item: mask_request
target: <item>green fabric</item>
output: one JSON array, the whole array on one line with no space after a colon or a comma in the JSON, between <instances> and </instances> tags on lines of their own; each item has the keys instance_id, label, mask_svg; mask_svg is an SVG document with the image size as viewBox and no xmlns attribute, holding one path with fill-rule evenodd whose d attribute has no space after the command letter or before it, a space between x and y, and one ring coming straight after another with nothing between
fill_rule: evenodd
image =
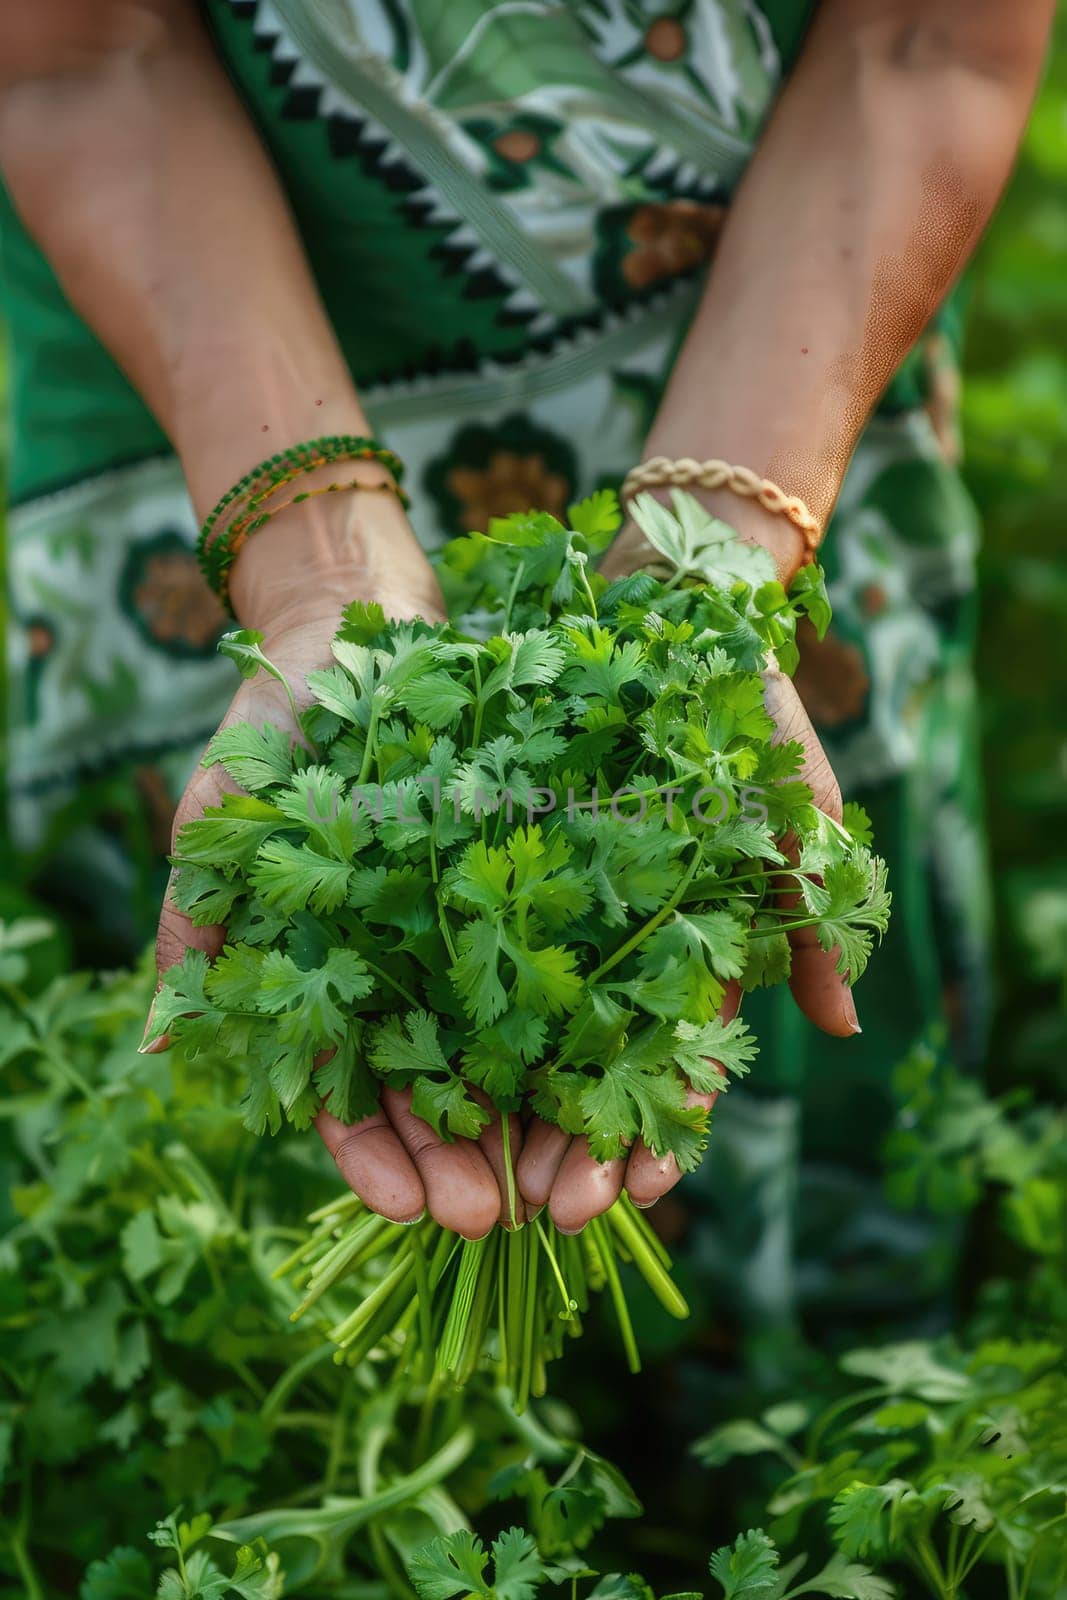
<instances>
[{"instance_id":1,"label":"green fabric","mask_svg":"<svg viewBox=\"0 0 1067 1600\"><path fill-rule=\"evenodd\" d=\"M17 219L7 193L0 184L0 314L11 330L10 407L13 420L9 486L11 504L16 504L121 462L134 461L169 448L167 439L112 359L69 305L50 266Z\"/></svg>"}]
</instances>

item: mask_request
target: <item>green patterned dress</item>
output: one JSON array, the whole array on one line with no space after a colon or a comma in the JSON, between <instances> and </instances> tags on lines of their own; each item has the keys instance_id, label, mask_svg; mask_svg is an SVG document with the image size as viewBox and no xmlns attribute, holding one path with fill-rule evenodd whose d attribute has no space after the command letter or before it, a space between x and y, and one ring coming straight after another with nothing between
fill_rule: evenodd
<instances>
[{"instance_id":1,"label":"green patterned dress","mask_svg":"<svg viewBox=\"0 0 1067 1600\"><path fill-rule=\"evenodd\" d=\"M777 88L801 46L810 0L212 0L206 8L219 51L278 166L329 310L375 428L408 462L415 528L428 547L504 511L536 505L555 511L634 464L731 199ZM690 1185L692 1255L748 1323L782 1325L795 1311L919 1298L939 1280L927 1230L884 1212L870 1161L890 1116L889 1069L917 1037L947 1015L961 1054L981 1049L987 910L977 787L971 649L977 517L954 468L955 319L949 306L891 384L853 459L826 546L836 620L827 640L807 645L798 682L846 790L867 803L891 865L897 908L890 936L858 993L864 1036L846 1046L817 1037L784 997L759 996L751 1011L765 1045L755 1094L731 1094L701 1186ZM13 333L9 546L10 827L37 883L109 953L147 938L158 903L172 804L233 689L232 668L213 652L222 617L194 567L194 519L168 442L103 349L67 306L49 268L0 196L5 312Z\"/></svg>"}]
</instances>

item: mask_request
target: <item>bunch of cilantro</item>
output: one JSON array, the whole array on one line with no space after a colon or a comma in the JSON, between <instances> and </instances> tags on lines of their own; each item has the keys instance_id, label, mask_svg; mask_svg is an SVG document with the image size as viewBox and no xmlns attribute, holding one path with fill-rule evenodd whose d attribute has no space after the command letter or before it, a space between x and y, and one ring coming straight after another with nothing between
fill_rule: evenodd
<instances>
[{"instance_id":1,"label":"bunch of cilantro","mask_svg":"<svg viewBox=\"0 0 1067 1600\"><path fill-rule=\"evenodd\" d=\"M747 1070L756 1046L744 1024L717 1018L727 981L766 985L787 977L790 951L782 926L810 925L854 982L888 920L884 864L869 851L862 812L841 827L818 811L801 776L802 747L776 741L760 678L771 657L791 672L802 615L824 630L830 616L819 569L806 567L787 595L765 551L747 546L690 497L676 493L671 510L646 496L633 508L660 568L608 583L593 567L620 522L616 497L605 491L571 508L569 529L547 513L515 514L446 547L441 568L453 602L451 624L388 621L377 604L350 604L332 644L335 665L307 676L314 704L300 716L302 745L274 726L232 725L214 737L204 762L221 764L242 791L182 828L174 855L176 903L198 924L226 924L228 944L213 965L195 950L167 974L153 1014L156 1029L247 1062L244 1122L254 1131L308 1123L324 1100L345 1121L371 1113L382 1083L413 1089L413 1110L444 1137L476 1136L490 1114L469 1090L479 1087L504 1114L529 1106L611 1159L640 1135L657 1154L673 1153L683 1171L697 1166L706 1143L708 1112L687 1103L687 1085L708 1092ZM274 668L253 633L235 633L224 646L248 675ZM801 843L794 870L779 845L788 833ZM800 891L800 907L777 909L781 889Z\"/></svg>"}]
</instances>

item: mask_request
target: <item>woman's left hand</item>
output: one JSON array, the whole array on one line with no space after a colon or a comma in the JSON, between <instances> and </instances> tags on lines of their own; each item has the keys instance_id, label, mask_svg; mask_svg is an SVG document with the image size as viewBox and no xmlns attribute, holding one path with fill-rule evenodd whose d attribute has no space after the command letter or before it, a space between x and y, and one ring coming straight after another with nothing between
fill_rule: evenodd
<instances>
[{"instance_id":1,"label":"woman's left hand","mask_svg":"<svg viewBox=\"0 0 1067 1600\"><path fill-rule=\"evenodd\" d=\"M561 1231L575 1233L612 1204L624 1187L636 1205L651 1206L677 1183L681 1176L673 1156L656 1157L639 1138L626 1158L601 1164L591 1156L585 1137L574 1137L536 1117L528 1129L516 1172L519 1189L529 1208L548 1204L552 1218ZM824 952L811 928L789 933L792 950L791 992L804 1017L834 1037L848 1037L861 1031L848 981L836 971L836 951ZM805 752L801 775L811 789L815 805L840 822L843 802L836 777L792 682L772 663L764 674L765 704L777 727L777 742L799 741ZM736 525L743 520L741 533L769 547L784 582L789 583L799 567L803 546L791 525L741 501L734 507L717 502L711 509ZM636 527L631 522L620 532L601 568L611 578L640 568L649 551ZM720 1014L726 1021L737 1014L741 992L734 982L728 986ZM691 1093L691 1103L711 1106L717 1096ZM782 847L789 853L792 841L785 840Z\"/></svg>"}]
</instances>

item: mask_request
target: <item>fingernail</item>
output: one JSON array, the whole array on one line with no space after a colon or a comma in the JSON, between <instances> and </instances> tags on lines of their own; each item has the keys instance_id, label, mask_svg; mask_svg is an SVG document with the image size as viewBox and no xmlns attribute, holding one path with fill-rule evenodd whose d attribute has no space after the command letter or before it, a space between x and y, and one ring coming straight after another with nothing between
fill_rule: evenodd
<instances>
[{"instance_id":1,"label":"fingernail","mask_svg":"<svg viewBox=\"0 0 1067 1600\"><path fill-rule=\"evenodd\" d=\"M137 1053L143 1055L152 1055L165 1052L169 1047L170 1041L168 1035L164 1034L151 1041L143 1042L137 1049Z\"/></svg>"},{"instance_id":2,"label":"fingernail","mask_svg":"<svg viewBox=\"0 0 1067 1600\"><path fill-rule=\"evenodd\" d=\"M397 1225L406 1227L413 1226L422 1221L426 1214L425 1209L423 1209L415 1216L408 1218L397 1219Z\"/></svg>"},{"instance_id":3,"label":"fingernail","mask_svg":"<svg viewBox=\"0 0 1067 1600\"><path fill-rule=\"evenodd\" d=\"M149 1038L152 1028L155 1006L155 995L149 1008L141 1044L137 1049L137 1054L152 1054L159 1053L167 1048L168 1042L166 1035L160 1035L157 1039L150 1040ZM158 995L160 986L157 984L156 995Z\"/></svg>"},{"instance_id":4,"label":"fingernail","mask_svg":"<svg viewBox=\"0 0 1067 1600\"><path fill-rule=\"evenodd\" d=\"M563 1227L557 1223L555 1226L558 1233L568 1237L575 1236L582 1231L581 1227L572 1229Z\"/></svg>"},{"instance_id":5,"label":"fingernail","mask_svg":"<svg viewBox=\"0 0 1067 1600\"><path fill-rule=\"evenodd\" d=\"M851 989L846 988L843 993L842 1004L843 1015L851 1033L856 1034L863 1033L859 1022L855 1003Z\"/></svg>"},{"instance_id":6,"label":"fingernail","mask_svg":"<svg viewBox=\"0 0 1067 1600\"><path fill-rule=\"evenodd\" d=\"M640 1202L636 1200L631 1196L631 1203L638 1209L644 1210L651 1209L657 1203L656 1199L645 1202Z\"/></svg>"}]
</instances>

